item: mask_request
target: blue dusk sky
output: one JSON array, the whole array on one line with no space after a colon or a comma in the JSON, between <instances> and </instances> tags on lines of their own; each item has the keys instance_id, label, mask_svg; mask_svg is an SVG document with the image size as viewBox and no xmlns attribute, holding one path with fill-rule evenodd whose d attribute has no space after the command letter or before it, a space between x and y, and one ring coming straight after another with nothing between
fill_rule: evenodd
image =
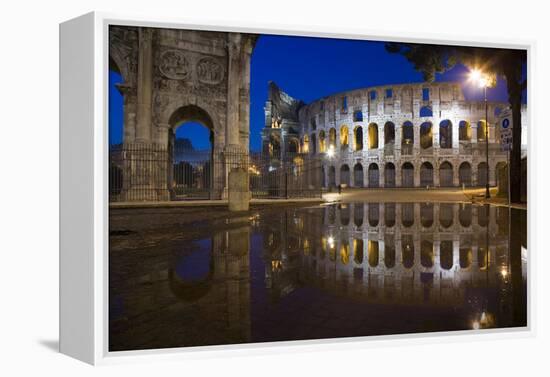
<instances>
[{"instance_id":1,"label":"blue dusk sky","mask_svg":"<svg viewBox=\"0 0 550 377\"><path fill-rule=\"evenodd\" d=\"M251 151L259 151L261 146L261 130L264 124L264 112L263 107L267 99L268 81L273 81L291 96L307 103L324 96L344 91L372 86L418 82L422 82L422 75L401 55L387 53L382 42L319 38L261 35L258 40L252 55L251 72L250 145ZM122 143L122 98L114 86L122 78L116 73L111 71L109 75L109 128L110 144ZM467 100L482 100L483 96L482 90L467 82L468 69L461 65L457 65L451 70L436 77L436 81L457 81L462 83L464 94ZM208 130L199 124L187 123L176 131L177 138L190 138L195 149L206 149L210 147ZM496 87L488 90L488 100L507 102L508 98L505 81L499 77Z\"/></svg>"}]
</instances>

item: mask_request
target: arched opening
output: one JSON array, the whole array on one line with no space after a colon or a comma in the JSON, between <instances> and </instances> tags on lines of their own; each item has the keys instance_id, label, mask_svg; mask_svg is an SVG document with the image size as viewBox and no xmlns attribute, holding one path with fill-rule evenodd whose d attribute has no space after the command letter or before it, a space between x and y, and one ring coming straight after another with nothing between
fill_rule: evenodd
<instances>
[{"instance_id":1,"label":"arched opening","mask_svg":"<svg viewBox=\"0 0 550 377\"><path fill-rule=\"evenodd\" d=\"M273 159L273 158L278 159L281 157L281 145L279 136L271 133L270 137L268 153L269 153L269 157Z\"/></svg>"},{"instance_id":2,"label":"arched opening","mask_svg":"<svg viewBox=\"0 0 550 377\"><path fill-rule=\"evenodd\" d=\"M340 214L340 224L344 226L348 226L350 221L350 206L347 204L340 204L338 207Z\"/></svg>"},{"instance_id":3,"label":"arched opening","mask_svg":"<svg viewBox=\"0 0 550 377\"><path fill-rule=\"evenodd\" d=\"M395 125L391 122L386 122L384 126L384 147L393 147L395 142Z\"/></svg>"},{"instance_id":4,"label":"arched opening","mask_svg":"<svg viewBox=\"0 0 550 377\"><path fill-rule=\"evenodd\" d=\"M409 269L414 266L414 248L413 235L407 234L402 235L401 241L402 253L402 263L405 268Z\"/></svg>"},{"instance_id":5,"label":"arched opening","mask_svg":"<svg viewBox=\"0 0 550 377\"><path fill-rule=\"evenodd\" d=\"M378 125L374 123L370 123L368 127L368 149L378 149Z\"/></svg>"},{"instance_id":6,"label":"arched opening","mask_svg":"<svg viewBox=\"0 0 550 377\"><path fill-rule=\"evenodd\" d=\"M489 221L489 207L488 205L484 205L482 206L478 206L477 209L478 221L478 225L482 227L486 227L488 225Z\"/></svg>"},{"instance_id":7,"label":"arched opening","mask_svg":"<svg viewBox=\"0 0 550 377\"><path fill-rule=\"evenodd\" d=\"M434 257L433 242L427 240L423 240L422 242L421 240L421 265L424 267L429 268L433 267L434 261Z\"/></svg>"},{"instance_id":8,"label":"arched opening","mask_svg":"<svg viewBox=\"0 0 550 377\"><path fill-rule=\"evenodd\" d=\"M340 184L345 186L348 187L350 186L350 170L348 165L346 164L345 164L341 166L340 173Z\"/></svg>"},{"instance_id":9,"label":"arched opening","mask_svg":"<svg viewBox=\"0 0 550 377\"><path fill-rule=\"evenodd\" d=\"M371 163L368 168L368 187L374 188L378 188L379 186L379 169L377 164L375 163Z\"/></svg>"},{"instance_id":10,"label":"arched opening","mask_svg":"<svg viewBox=\"0 0 550 377\"><path fill-rule=\"evenodd\" d=\"M506 187L507 178L507 163L503 161L501 161L496 164L495 169L495 182L497 186L498 187L502 186Z\"/></svg>"},{"instance_id":11,"label":"arched opening","mask_svg":"<svg viewBox=\"0 0 550 377\"><path fill-rule=\"evenodd\" d=\"M487 164L484 162L482 162L478 164L477 171L477 186L486 186L487 182L488 173Z\"/></svg>"},{"instance_id":12,"label":"arched opening","mask_svg":"<svg viewBox=\"0 0 550 377\"><path fill-rule=\"evenodd\" d=\"M368 240L367 253L368 262L371 267L375 267L378 265L379 261L379 242L377 241L372 240Z\"/></svg>"},{"instance_id":13,"label":"arched opening","mask_svg":"<svg viewBox=\"0 0 550 377\"><path fill-rule=\"evenodd\" d=\"M329 187L332 188L336 187L336 175L335 168L334 166L330 166L329 169L329 175L328 179L329 183Z\"/></svg>"},{"instance_id":14,"label":"arched opening","mask_svg":"<svg viewBox=\"0 0 550 377\"><path fill-rule=\"evenodd\" d=\"M393 163L389 162L385 164L384 171L384 187L392 188L395 187L396 183L395 176L396 174L395 170L395 166Z\"/></svg>"},{"instance_id":15,"label":"arched opening","mask_svg":"<svg viewBox=\"0 0 550 377\"><path fill-rule=\"evenodd\" d=\"M405 162L402 166L402 181L401 186L404 187L414 187L414 168L413 164L409 162Z\"/></svg>"},{"instance_id":16,"label":"arched opening","mask_svg":"<svg viewBox=\"0 0 550 377\"><path fill-rule=\"evenodd\" d=\"M485 120L479 120L477 124L477 135L478 141L485 141L488 130L487 129L487 124Z\"/></svg>"},{"instance_id":17,"label":"arched opening","mask_svg":"<svg viewBox=\"0 0 550 377\"><path fill-rule=\"evenodd\" d=\"M434 204L432 203L421 203L420 206L420 211L421 225L426 228L428 228L432 227L434 220Z\"/></svg>"},{"instance_id":18,"label":"arched opening","mask_svg":"<svg viewBox=\"0 0 550 377\"><path fill-rule=\"evenodd\" d=\"M448 204L442 203L441 205L440 203L439 214L439 224L445 228L449 228L452 225L454 221L453 204Z\"/></svg>"},{"instance_id":19,"label":"arched opening","mask_svg":"<svg viewBox=\"0 0 550 377\"><path fill-rule=\"evenodd\" d=\"M459 182L460 186L464 186L468 187L472 185L472 171L470 163L466 162L462 162L459 167Z\"/></svg>"},{"instance_id":20,"label":"arched opening","mask_svg":"<svg viewBox=\"0 0 550 377\"><path fill-rule=\"evenodd\" d=\"M465 228L470 227L472 218L472 206L470 205L461 204L459 207L459 215L458 213L459 218L459 222L463 228L464 226Z\"/></svg>"},{"instance_id":21,"label":"arched opening","mask_svg":"<svg viewBox=\"0 0 550 377\"><path fill-rule=\"evenodd\" d=\"M379 204L377 203L369 203L368 206L368 220L370 227L374 227L378 226L379 222Z\"/></svg>"},{"instance_id":22,"label":"arched opening","mask_svg":"<svg viewBox=\"0 0 550 377\"><path fill-rule=\"evenodd\" d=\"M414 203L402 203L401 208L401 217L402 225L407 228L412 226L413 224L414 226Z\"/></svg>"},{"instance_id":23,"label":"arched opening","mask_svg":"<svg viewBox=\"0 0 550 377\"><path fill-rule=\"evenodd\" d=\"M385 225L390 228L394 226L396 221L396 204L394 203L385 203L384 206L385 210L384 208Z\"/></svg>"},{"instance_id":24,"label":"arched opening","mask_svg":"<svg viewBox=\"0 0 550 377\"><path fill-rule=\"evenodd\" d=\"M354 261L357 265L361 265L363 262L363 258L364 250L363 252L364 244L363 239L357 239L357 238L353 240L354 260Z\"/></svg>"},{"instance_id":25,"label":"arched opening","mask_svg":"<svg viewBox=\"0 0 550 377\"><path fill-rule=\"evenodd\" d=\"M478 250L478 266L480 270L486 270L489 264L490 255L485 247L479 247Z\"/></svg>"},{"instance_id":26,"label":"arched opening","mask_svg":"<svg viewBox=\"0 0 550 377\"><path fill-rule=\"evenodd\" d=\"M453 167L447 160L440 165L439 171L440 187L452 187L453 185Z\"/></svg>"},{"instance_id":27,"label":"arched opening","mask_svg":"<svg viewBox=\"0 0 550 377\"><path fill-rule=\"evenodd\" d=\"M333 148L333 150L336 146L336 129L334 128L330 128L329 133L329 140L328 145L329 143L329 148Z\"/></svg>"},{"instance_id":28,"label":"arched opening","mask_svg":"<svg viewBox=\"0 0 550 377\"><path fill-rule=\"evenodd\" d=\"M303 153L309 153L310 148L309 141L309 137L310 136L306 135L303 137L302 152Z\"/></svg>"},{"instance_id":29,"label":"arched opening","mask_svg":"<svg viewBox=\"0 0 550 377\"><path fill-rule=\"evenodd\" d=\"M321 153L325 153L326 151L326 136L324 131L322 130L320 131L319 132L319 152Z\"/></svg>"},{"instance_id":30,"label":"arched opening","mask_svg":"<svg viewBox=\"0 0 550 377\"><path fill-rule=\"evenodd\" d=\"M211 198L213 194L213 158L212 154L214 142L213 122L208 113L198 106L189 105L181 107L174 112L169 119L169 144L168 148L171 164L170 190L172 199L184 199Z\"/></svg>"},{"instance_id":31,"label":"arched opening","mask_svg":"<svg viewBox=\"0 0 550 377\"><path fill-rule=\"evenodd\" d=\"M288 142L288 153L293 154L294 154L298 153L299 149L299 142L298 140L294 138L290 138Z\"/></svg>"},{"instance_id":32,"label":"arched opening","mask_svg":"<svg viewBox=\"0 0 550 377\"><path fill-rule=\"evenodd\" d=\"M363 177L363 168L361 164L360 163L356 163L354 167L354 187L362 187L364 186Z\"/></svg>"},{"instance_id":33,"label":"arched opening","mask_svg":"<svg viewBox=\"0 0 550 377\"><path fill-rule=\"evenodd\" d=\"M440 122L439 129L439 140L440 148L442 148L447 149L452 148L452 124L450 120L444 120Z\"/></svg>"},{"instance_id":34,"label":"arched opening","mask_svg":"<svg viewBox=\"0 0 550 377\"><path fill-rule=\"evenodd\" d=\"M348 264L349 260L350 252L349 244L347 240L343 240L341 241L340 252L340 257L341 263L345 265Z\"/></svg>"},{"instance_id":35,"label":"arched opening","mask_svg":"<svg viewBox=\"0 0 550 377\"><path fill-rule=\"evenodd\" d=\"M387 269L388 268L392 268L395 266L396 258L395 242L394 237L393 235L387 235L385 236L384 247L384 263Z\"/></svg>"},{"instance_id":36,"label":"arched opening","mask_svg":"<svg viewBox=\"0 0 550 377\"><path fill-rule=\"evenodd\" d=\"M469 268L472 264L473 259L473 255L472 248L468 245L464 245L461 243L459 250L459 261L460 267L461 269L465 269Z\"/></svg>"},{"instance_id":37,"label":"arched opening","mask_svg":"<svg viewBox=\"0 0 550 377\"><path fill-rule=\"evenodd\" d=\"M354 223L358 228L362 226L363 222L364 208L364 204L362 203L355 203L354 206Z\"/></svg>"},{"instance_id":38,"label":"arched opening","mask_svg":"<svg viewBox=\"0 0 550 377\"><path fill-rule=\"evenodd\" d=\"M442 240L440 243L440 267L446 270L450 270L452 267L454 262L453 261L453 241L449 240Z\"/></svg>"},{"instance_id":39,"label":"arched opening","mask_svg":"<svg viewBox=\"0 0 550 377\"><path fill-rule=\"evenodd\" d=\"M421 106L419 113L420 117L431 117L433 116L433 112L430 106L423 106L422 108Z\"/></svg>"},{"instance_id":40,"label":"arched opening","mask_svg":"<svg viewBox=\"0 0 550 377\"><path fill-rule=\"evenodd\" d=\"M361 126L357 126L354 130L354 139L355 151L359 151L363 150L363 130Z\"/></svg>"},{"instance_id":41,"label":"arched opening","mask_svg":"<svg viewBox=\"0 0 550 377\"><path fill-rule=\"evenodd\" d=\"M348 139L349 135L349 131L348 127L344 125L340 127L340 142L341 150L345 150L348 149L349 145L349 141Z\"/></svg>"},{"instance_id":42,"label":"arched opening","mask_svg":"<svg viewBox=\"0 0 550 377\"><path fill-rule=\"evenodd\" d=\"M459 124L459 141L470 141L471 139L471 127L469 122L462 120Z\"/></svg>"},{"instance_id":43,"label":"arched opening","mask_svg":"<svg viewBox=\"0 0 550 377\"><path fill-rule=\"evenodd\" d=\"M432 123L430 122L425 122L421 124L420 129L420 147L423 149L427 149L432 147L433 143Z\"/></svg>"},{"instance_id":44,"label":"arched opening","mask_svg":"<svg viewBox=\"0 0 550 377\"><path fill-rule=\"evenodd\" d=\"M401 155L412 155L413 151L414 139L414 125L409 121L403 122L402 128L401 151Z\"/></svg>"},{"instance_id":45,"label":"arched opening","mask_svg":"<svg viewBox=\"0 0 550 377\"><path fill-rule=\"evenodd\" d=\"M311 135L311 141L310 150L312 154L316 154L317 152L317 140L316 135L317 134L313 133Z\"/></svg>"},{"instance_id":46,"label":"arched opening","mask_svg":"<svg viewBox=\"0 0 550 377\"><path fill-rule=\"evenodd\" d=\"M420 184L422 187L433 186L434 182L433 177L433 167L431 163L426 161L426 162L422 163L421 167L420 168Z\"/></svg>"}]
</instances>

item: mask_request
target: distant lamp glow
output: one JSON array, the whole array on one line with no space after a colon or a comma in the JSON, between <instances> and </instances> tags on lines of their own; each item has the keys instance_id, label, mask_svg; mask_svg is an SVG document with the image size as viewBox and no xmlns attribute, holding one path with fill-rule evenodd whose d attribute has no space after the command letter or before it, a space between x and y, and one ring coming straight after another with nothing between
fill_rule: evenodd
<instances>
[{"instance_id":1,"label":"distant lamp glow","mask_svg":"<svg viewBox=\"0 0 550 377\"><path fill-rule=\"evenodd\" d=\"M502 268L501 273L502 277L505 278L507 277L508 273L507 269L506 268Z\"/></svg>"},{"instance_id":2,"label":"distant lamp glow","mask_svg":"<svg viewBox=\"0 0 550 377\"><path fill-rule=\"evenodd\" d=\"M330 248L333 248L334 246L334 239L331 235L328 239L328 243Z\"/></svg>"},{"instance_id":3,"label":"distant lamp glow","mask_svg":"<svg viewBox=\"0 0 550 377\"><path fill-rule=\"evenodd\" d=\"M327 152L328 157L331 158L333 157L335 153L334 148L334 146L332 145L330 145Z\"/></svg>"}]
</instances>

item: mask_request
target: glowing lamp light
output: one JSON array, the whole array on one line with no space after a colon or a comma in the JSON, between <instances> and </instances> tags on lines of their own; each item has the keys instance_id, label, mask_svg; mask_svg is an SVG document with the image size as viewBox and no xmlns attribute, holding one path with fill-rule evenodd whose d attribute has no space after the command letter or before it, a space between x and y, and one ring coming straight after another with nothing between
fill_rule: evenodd
<instances>
[{"instance_id":1,"label":"glowing lamp light","mask_svg":"<svg viewBox=\"0 0 550 377\"><path fill-rule=\"evenodd\" d=\"M501 270L501 274L503 278L506 278L508 274L508 272L506 268L504 268Z\"/></svg>"},{"instance_id":2,"label":"glowing lamp light","mask_svg":"<svg viewBox=\"0 0 550 377\"><path fill-rule=\"evenodd\" d=\"M476 69L471 70L469 76L470 80L476 84L481 88L483 88L488 87L489 83L489 81L487 77L483 72L476 68Z\"/></svg>"},{"instance_id":3,"label":"glowing lamp light","mask_svg":"<svg viewBox=\"0 0 550 377\"><path fill-rule=\"evenodd\" d=\"M333 157L335 153L334 148L335 147L331 145L330 147L329 145L329 148L327 152L328 157L331 158Z\"/></svg>"},{"instance_id":4,"label":"glowing lamp light","mask_svg":"<svg viewBox=\"0 0 550 377\"><path fill-rule=\"evenodd\" d=\"M334 239L331 235L328 239L328 241L329 247L333 248L334 246Z\"/></svg>"}]
</instances>

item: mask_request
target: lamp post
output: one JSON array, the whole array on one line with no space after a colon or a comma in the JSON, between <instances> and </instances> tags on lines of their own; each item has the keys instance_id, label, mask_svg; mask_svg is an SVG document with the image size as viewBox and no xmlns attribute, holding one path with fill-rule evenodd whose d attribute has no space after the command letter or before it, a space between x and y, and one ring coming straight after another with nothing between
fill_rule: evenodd
<instances>
[{"instance_id":1,"label":"lamp post","mask_svg":"<svg viewBox=\"0 0 550 377\"><path fill-rule=\"evenodd\" d=\"M489 131L488 112L487 89L489 85L489 80L487 76L477 69L473 69L470 73L470 79L475 82L481 87L483 88L484 92L485 116L485 125L486 167L486 177L485 194L485 198L490 198L489 183Z\"/></svg>"},{"instance_id":2,"label":"lamp post","mask_svg":"<svg viewBox=\"0 0 550 377\"><path fill-rule=\"evenodd\" d=\"M489 135L489 131L488 112L487 89L487 80L483 78L482 83L484 90L485 115L485 130L486 152L486 183L485 198L490 198L489 183L489 139L488 141Z\"/></svg>"}]
</instances>

